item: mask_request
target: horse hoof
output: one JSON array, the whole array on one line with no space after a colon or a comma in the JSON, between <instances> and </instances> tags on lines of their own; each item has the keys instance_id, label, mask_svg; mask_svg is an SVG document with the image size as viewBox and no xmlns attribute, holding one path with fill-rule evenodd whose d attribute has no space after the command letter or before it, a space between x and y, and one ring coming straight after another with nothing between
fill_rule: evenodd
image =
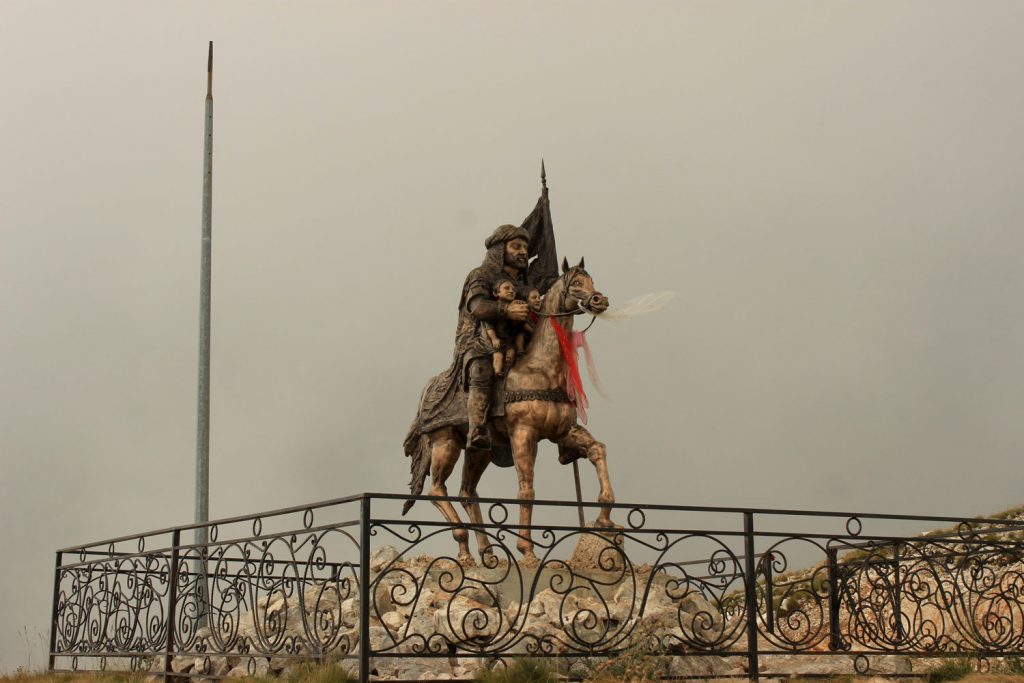
<instances>
[{"instance_id":1,"label":"horse hoof","mask_svg":"<svg viewBox=\"0 0 1024 683\"><path fill-rule=\"evenodd\" d=\"M459 565L464 568L475 567L476 563L473 557L469 554L460 554L457 560Z\"/></svg>"}]
</instances>

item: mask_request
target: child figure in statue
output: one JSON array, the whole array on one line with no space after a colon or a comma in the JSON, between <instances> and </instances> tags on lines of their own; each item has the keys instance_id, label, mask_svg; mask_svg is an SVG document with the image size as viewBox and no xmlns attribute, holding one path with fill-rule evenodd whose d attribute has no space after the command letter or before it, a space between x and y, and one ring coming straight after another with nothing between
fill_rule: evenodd
<instances>
[{"instance_id":1,"label":"child figure in statue","mask_svg":"<svg viewBox=\"0 0 1024 683\"><path fill-rule=\"evenodd\" d=\"M514 363L516 349L513 343L517 331L512 321L504 319L495 321L480 321L479 326L480 333L484 340L493 349L492 362L495 376L503 376L505 369ZM510 278L503 277L496 280L492 288L492 294L499 302L510 303L516 300L516 285Z\"/></svg>"},{"instance_id":2,"label":"child figure in statue","mask_svg":"<svg viewBox=\"0 0 1024 683\"><path fill-rule=\"evenodd\" d=\"M528 293L527 302L529 309L528 317L527 321L522 324L516 335L515 343L518 355L523 355L530 340L534 332L535 325L539 320L539 313L541 309L542 299L539 290L535 288L531 288Z\"/></svg>"},{"instance_id":3,"label":"child figure in statue","mask_svg":"<svg viewBox=\"0 0 1024 683\"><path fill-rule=\"evenodd\" d=\"M528 294L527 301L530 311L535 314L530 319L530 324L536 322L537 316L541 309L542 301L542 296L537 288L531 288Z\"/></svg>"}]
</instances>

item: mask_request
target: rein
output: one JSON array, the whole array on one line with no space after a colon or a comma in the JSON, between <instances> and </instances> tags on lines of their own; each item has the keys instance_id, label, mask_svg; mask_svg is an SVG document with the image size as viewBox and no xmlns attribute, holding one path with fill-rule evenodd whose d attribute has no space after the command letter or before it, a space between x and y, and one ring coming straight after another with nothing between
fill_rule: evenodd
<instances>
[{"instance_id":1,"label":"rein","mask_svg":"<svg viewBox=\"0 0 1024 683\"><path fill-rule=\"evenodd\" d=\"M544 317L549 318L554 318L571 316L590 313L583 307L582 301L578 301L578 308L571 311L559 313L542 313L536 312L533 314L540 318ZM586 333L593 325L597 318L597 315L591 314L592 318L589 324L581 331Z\"/></svg>"},{"instance_id":2,"label":"rein","mask_svg":"<svg viewBox=\"0 0 1024 683\"><path fill-rule=\"evenodd\" d=\"M584 306L583 299L576 298L577 305L575 309L558 313L534 313L539 317L555 318L571 316L589 313ZM571 294L570 290L566 288L562 296L562 308L565 308L565 302ZM596 315L591 314L593 319L582 332L589 330L596 320Z\"/></svg>"}]
</instances>

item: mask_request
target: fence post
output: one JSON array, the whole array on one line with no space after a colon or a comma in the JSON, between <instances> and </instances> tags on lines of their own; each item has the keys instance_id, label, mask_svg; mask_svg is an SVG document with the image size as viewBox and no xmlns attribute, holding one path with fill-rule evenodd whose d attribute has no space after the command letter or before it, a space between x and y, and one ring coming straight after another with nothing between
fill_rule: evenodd
<instances>
[{"instance_id":1,"label":"fence post","mask_svg":"<svg viewBox=\"0 0 1024 683\"><path fill-rule=\"evenodd\" d=\"M365 683L369 681L370 671L370 582L370 530L371 498L365 493L361 500L360 547L360 577L359 581L360 593L360 609L359 613L360 625L360 682Z\"/></svg>"},{"instance_id":2,"label":"fence post","mask_svg":"<svg viewBox=\"0 0 1024 683\"><path fill-rule=\"evenodd\" d=\"M766 628L769 633L774 633L775 628L774 607L773 572L772 568L773 556L771 553L765 553L761 559L762 572L765 578L766 612Z\"/></svg>"},{"instance_id":3,"label":"fence post","mask_svg":"<svg viewBox=\"0 0 1024 683\"><path fill-rule=\"evenodd\" d=\"M57 624L59 605L59 593L61 573L62 557L63 553L59 551L56 554L52 608L50 627L50 631L48 661L48 671L52 672L55 667L55 655L57 632Z\"/></svg>"},{"instance_id":4,"label":"fence post","mask_svg":"<svg viewBox=\"0 0 1024 683\"><path fill-rule=\"evenodd\" d=\"M837 551L834 547L826 550L827 558L828 574L829 624L829 648L834 651L843 649L840 631L840 604L841 592L839 582L839 569L837 559Z\"/></svg>"},{"instance_id":5,"label":"fence post","mask_svg":"<svg viewBox=\"0 0 1024 683\"><path fill-rule=\"evenodd\" d=\"M180 530L176 529L172 532L172 543L169 573L168 610L167 633L167 641L165 654L164 677L165 683L170 683L172 671L171 667L175 645L175 626L177 602L177 594L180 535Z\"/></svg>"},{"instance_id":6,"label":"fence post","mask_svg":"<svg viewBox=\"0 0 1024 683\"><path fill-rule=\"evenodd\" d=\"M893 546L893 583L894 589L893 593L894 605L895 634L897 644L901 643L904 638L902 622L902 601L900 581L900 564L899 541L896 541Z\"/></svg>"},{"instance_id":7,"label":"fence post","mask_svg":"<svg viewBox=\"0 0 1024 683\"><path fill-rule=\"evenodd\" d=\"M757 601L756 584L757 575L756 570L753 522L753 513L744 511L745 573L745 588L748 650L748 679L755 681L759 680L758 655Z\"/></svg>"}]
</instances>

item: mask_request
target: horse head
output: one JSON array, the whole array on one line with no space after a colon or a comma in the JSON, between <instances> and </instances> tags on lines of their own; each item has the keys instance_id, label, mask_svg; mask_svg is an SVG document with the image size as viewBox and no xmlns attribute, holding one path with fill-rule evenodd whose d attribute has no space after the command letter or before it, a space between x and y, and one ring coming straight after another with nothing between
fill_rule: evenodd
<instances>
[{"instance_id":1,"label":"horse head","mask_svg":"<svg viewBox=\"0 0 1024 683\"><path fill-rule=\"evenodd\" d=\"M561 277L554 283L545 296L545 312L549 314L560 314L584 311L593 315L599 315L609 308L609 301L607 297L595 289L592 277L585 269L583 257L577 265L570 267L567 260L563 258Z\"/></svg>"}]
</instances>

